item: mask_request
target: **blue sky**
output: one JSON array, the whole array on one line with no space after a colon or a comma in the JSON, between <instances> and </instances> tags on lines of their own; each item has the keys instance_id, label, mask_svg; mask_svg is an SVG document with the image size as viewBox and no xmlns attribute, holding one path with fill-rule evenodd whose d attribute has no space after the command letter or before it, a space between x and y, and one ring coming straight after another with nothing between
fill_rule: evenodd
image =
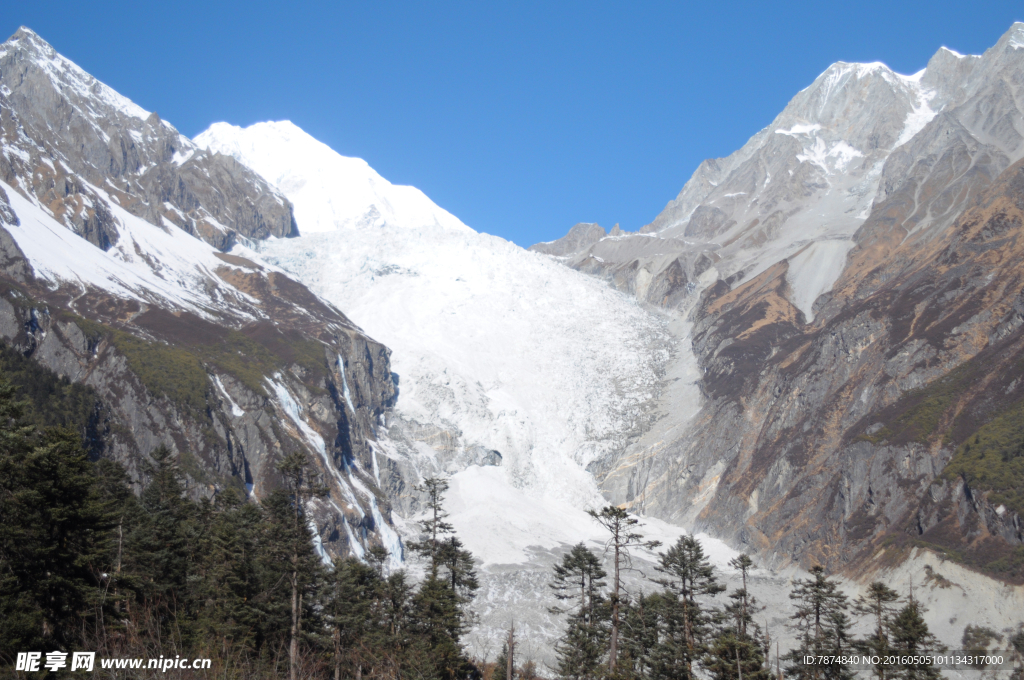
<instances>
[{"instance_id":1,"label":"blue sky","mask_svg":"<svg viewBox=\"0 0 1024 680\"><path fill-rule=\"evenodd\" d=\"M289 119L342 154L361 157L393 183L412 184L474 228L526 245L559 237L579 220L634 230L651 221L704 158L728 155L774 118L791 97L835 61L883 61L901 73L915 73L943 44L962 53L981 53L1024 14L1020 2L658 2L322 2L140 2L27 3L2 0L0 26L4 38L26 24L90 73L193 137L217 120L245 125L264 120Z\"/></svg>"}]
</instances>

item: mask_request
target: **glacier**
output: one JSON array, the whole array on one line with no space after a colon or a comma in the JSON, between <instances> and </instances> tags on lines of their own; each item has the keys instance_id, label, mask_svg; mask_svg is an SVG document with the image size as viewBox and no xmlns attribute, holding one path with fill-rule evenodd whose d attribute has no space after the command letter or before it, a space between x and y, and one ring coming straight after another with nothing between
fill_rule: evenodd
<instances>
[{"instance_id":1,"label":"glacier","mask_svg":"<svg viewBox=\"0 0 1024 680\"><path fill-rule=\"evenodd\" d=\"M389 435L394 428L381 427L379 450L384 458L405 458L420 477L439 474L453 478L448 500L455 508L466 505L460 475L479 475L463 456L446 457L443 448L497 451L502 465L486 472L494 495L471 494L480 512L456 515L456 527L469 544L495 521L514 523L503 510L502 493L521 494L535 504L552 503L582 511L605 503L587 466L639 433L649 420L673 346L667 313L650 310L594 279L501 239L474 231L412 188L390 185L361 160L344 158L289 123L261 123L244 129L217 123L194 140L199 146L231 155L262 175L294 203L300 238L272 239L258 245L260 258L295 275L319 295L340 307L359 326L392 349L392 365L400 380L400 395L395 408L397 419L442 429L454 443L443 446ZM473 552L485 563L528 560L525 552L478 544ZM581 535L563 532L546 542L549 549ZM562 523L557 513L546 513L537 519L548 524ZM534 535L549 535L539 525Z\"/></svg>"}]
</instances>

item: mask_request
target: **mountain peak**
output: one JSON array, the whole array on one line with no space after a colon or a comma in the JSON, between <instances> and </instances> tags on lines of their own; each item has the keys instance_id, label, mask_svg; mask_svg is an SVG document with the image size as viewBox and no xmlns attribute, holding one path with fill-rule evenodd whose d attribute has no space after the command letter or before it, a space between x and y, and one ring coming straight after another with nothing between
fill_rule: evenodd
<instances>
[{"instance_id":1,"label":"mountain peak","mask_svg":"<svg viewBox=\"0 0 1024 680\"><path fill-rule=\"evenodd\" d=\"M56 89L66 94L70 92L86 100L97 100L132 118L147 119L150 113L97 79L73 62L57 52L49 43L29 28L22 26L4 43L0 46L0 61L29 62L40 68Z\"/></svg>"},{"instance_id":2,"label":"mountain peak","mask_svg":"<svg viewBox=\"0 0 1024 680\"><path fill-rule=\"evenodd\" d=\"M1015 22L1003 37L1008 43L1011 48L1017 49L1024 48L1024 22Z\"/></svg>"},{"instance_id":3,"label":"mountain peak","mask_svg":"<svg viewBox=\"0 0 1024 680\"><path fill-rule=\"evenodd\" d=\"M435 204L416 188L391 184L362 159L344 156L314 138L290 121L267 121L244 128L226 123L216 123L194 139L195 144L210 151L230 156L262 176L294 203L296 220L303 233L331 231L343 228L366 228L387 224L412 229L439 227L443 229L467 232L469 228L452 215ZM331 187L346 187L346 191L340 193Z\"/></svg>"}]
</instances>

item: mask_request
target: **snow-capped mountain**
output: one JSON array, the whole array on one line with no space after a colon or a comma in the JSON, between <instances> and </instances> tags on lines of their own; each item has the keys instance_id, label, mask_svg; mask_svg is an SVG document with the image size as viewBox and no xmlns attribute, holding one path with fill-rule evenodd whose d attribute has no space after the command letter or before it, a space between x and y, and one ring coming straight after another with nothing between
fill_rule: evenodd
<instances>
[{"instance_id":1,"label":"snow-capped mountain","mask_svg":"<svg viewBox=\"0 0 1024 680\"><path fill-rule=\"evenodd\" d=\"M578 224L564 239L534 247L564 264L593 274L641 300L684 312L689 320L676 358L697 365L704 402L698 416L679 424L668 401L651 430L594 469L611 498L672 522L703 529L775 556L780 562L821 563L862 573L890 560L904 559L911 545L941 546L974 567L997 575L1024 543L1021 520L969 453L1018 398L1022 290L1017 249L1021 222L1019 174L1024 145L1024 24L1017 23L983 56L966 56L941 48L920 73L903 77L881 64L834 64L795 97L778 117L730 157L704 161L678 195L641 233L606 233Z\"/></svg>"},{"instance_id":2,"label":"snow-capped mountain","mask_svg":"<svg viewBox=\"0 0 1024 680\"><path fill-rule=\"evenodd\" d=\"M662 373L671 353L667 315L642 308L636 301L595 280L499 238L474 232L413 188L392 186L360 160L341 157L288 122L258 124L244 129L217 123L195 140L209 151L228 154L260 173L294 204L300 238L263 241L259 256L297 277L392 349L391 366L399 377L399 397L377 433L374 474L407 521L420 509L411 487L427 476L446 476L452 485L445 499L459 535L484 568L484 590L477 605L483 621L476 634L481 642L507 622L507 603L518 592L532 593L515 614L521 625L549 643L558 636L555 621L547 611L546 580L559 551L584 539L600 545L600 527L584 512L605 502L587 466L619 450L648 426L650 409L661 390ZM354 180L353 199L339 198L343 171ZM331 231L307 234L306 219L319 229L329 224ZM691 399L699 399L690 376Z\"/></svg>"},{"instance_id":3,"label":"snow-capped mountain","mask_svg":"<svg viewBox=\"0 0 1024 680\"><path fill-rule=\"evenodd\" d=\"M415 187L393 185L377 173L362 159L344 157L310 136L288 121L258 123L245 129L218 122L194 140L195 144L240 160L293 200L295 216L304 234L350 228L390 225L412 229L433 226L459 231L469 230L458 219L436 205ZM290 159L282 165L282 159Z\"/></svg>"},{"instance_id":4,"label":"snow-capped mountain","mask_svg":"<svg viewBox=\"0 0 1024 680\"><path fill-rule=\"evenodd\" d=\"M580 224L565 238L530 252L467 227L414 188L390 185L362 160L342 157L289 123L212 127L194 142L86 74L25 28L0 48L0 336L42 365L94 388L109 432L103 452L125 463L139 484L148 452L161 443L177 452L196 496L232 485L258 499L276 484L275 462L282 451L307 450L331 491L312 507L323 558L383 543L397 568L421 504L412 486L429 474L448 477L450 518L484 571L475 649L483 654L511 613L548 660L559 622L548 613L550 566L578 540L599 547L603 537L585 510L612 501L644 514L649 536L671 542L683 530L705 530L726 540L705 539L719 567L741 546L765 563L793 570L817 561L857 578L887 573L931 606L930 625L953 644L966 622L999 627L1024 607L1024 592L972 573L1000 569L1013 581L1023 535L1015 501L967 471L966 442L982 445L1019 399L1024 361L1024 244L1024 119L1018 106L1024 85L1024 25L1017 25L981 58L940 50L922 73L902 77L880 64L835 64L796 97L773 123L732 156L703 163L675 200L640 234ZM754 588L781 628L787 574L760 570ZM962 596L979 605L970 622L957 619ZM936 564L936 545L967 565Z\"/></svg>"},{"instance_id":5,"label":"snow-capped mountain","mask_svg":"<svg viewBox=\"0 0 1024 680\"><path fill-rule=\"evenodd\" d=\"M386 348L370 338L338 310L238 243L295 233L290 203L255 173L229 157L205 152L164 122L88 75L24 27L0 47L0 335L4 341L59 375L95 389L98 429L107 433L93 441L96 451L124 463L136 485L144 484L149 453L162 443L175 452L194 495L209 495L228 486L259 499L279 483L276 465L282 453L304 447L314 456L332 491L314 512L325 555L372 541L398 543L387 518L388 506L371 473L373 427L395 395ZM393 544L394 560L400 561L401 547Z\"/></svg>"},{"instance_id":6,"label":"snow-capped mountain","mask_svg":"<svg viewBox=\"0 0 1024 680\"><path fill-rule=\"evenodd\" d=\"M301 234L307 218L317 225L334 225L332 231L261 243L260 256L295 275L346 312L374 337L387 339L401 394L387 422L389 436L377 445L380 479L385 488L399 490L432 473L460 474L473 462L498 466L486 478L526 494L535 503L565 503L579 511L597 505L602 499L586 467L644 429L649 406L658 393L660 372L669 355L666 319L596 281L500 239L471 230L413 188L392 186L360 160L341 157L289 123L263 123L244 129L219 124L197 137L197 143L218 153L230 153L270 181L294 204ZM330 200L311 188L327 186L337 195L339 168L356 168L355 200ZM540 531L505 544L495 556L481 546L478 556L486 562L503 561L514 544L521 550L539 540ZM470 531L465 538L470 546L480 532ZM504 516L495 504L492 517Z\"/></svg>"}]
</instances>

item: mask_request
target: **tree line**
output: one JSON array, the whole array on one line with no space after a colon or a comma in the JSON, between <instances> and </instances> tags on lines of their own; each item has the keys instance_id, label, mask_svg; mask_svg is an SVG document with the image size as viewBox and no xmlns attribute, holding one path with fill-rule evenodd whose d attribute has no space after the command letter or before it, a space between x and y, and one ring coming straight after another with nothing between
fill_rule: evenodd
<instances>
[{"instance_id":1,"label":"tree line","mask_svg":"<svg viewBox=\"0 0 1024 680\"><path fill-rule=\"evenodd\" d=\"M133 493L123 468L108 459L90 460L77 430L33 426L27 402L18 400L14 386L3 382L0 386L0 668L12 672L18 652L93 651L100 657L212 659L210 670L132 671L94 671L94 677L130 677L255 679L260 678L325 678L448 680L479 675L461 641L471 620L468 607L478 586L472 558L453 531L441 505L446 482L428 479L423 486L428 512L422 538L408 547L424 560L425 576L415 584L404 570L389 571L387 550L379 546L369 549L361 560L351 556L326 565L315 549L307 505L325 492L303 453L288 454L277 465L285 484L256 503L229 487L211 499L191 500L170 450L154 450L141 493ZM45 677L45 671L20 677Z\"/></svg>"},{"instance_id":2,"label":"tree line","mask_svg":"<svg viewBox=\"0 0 1024 680\"><path fill-rule=\"evenodd\" d=\"M474 620L469 607L479 586L472 556L456 535L442 504L447 482L427 478L420 487L427 509L420 538L407 546L425 568L421 579L388 567L389 555L382 546L326 565L315 548L307 506L327 492L303 453L286 454L277 466L284 484L254 503L230 487L210 499L192 500L169 449L154 450L140 494L133 493L123 468L108 459L90 460L80 430L45 426L11 384L0 381L0 668L12 669L18 652L93 651L100 657L212 659L209 671L96 671L94 677L164 678L430 680L533 678L538 669L531 663L516 665L516 637L511 631L496 665L471 659L462 640ZM820 566L793 586L794 612L790 621L799 645L783 654L756 615L763 610L746 586L754 562L744 554L730 562L740 576L740 587L722 598L726 589L695 536L684 536L659 556L654 593L629 594L623 580L633 549L659 547L642 536L637 519L611 505L591 515L608 531L609 574L598 555L579 543L555 566L551 586L566 626L556 646L557 667L539 673L571 680L691 680L767 680L780 675L801 680L849 680L848 668L803 665L805 655L912 653L937 649L918 603L877 582L852 603ZM931 680L939 675L933 667L878 668L872 672L880 680ZM965 632L965 644L989 644L993 631L973 627ZM850 633L854 616L870 617L872 632L859 638ZM1012 641L1024 649L1024 633Z\"/></svg>"},{"instance_id":3,"label":"tree line","mask_svg":"<svg viewBox=\"0 0 1024 680\"><path fill-rule=\"evenodd\" d=\"M637 519L614 505L590 514L607 529L611 575L605 569L600 558L582 543L573 547L555 567L551 588L561 604L552 611L566 616L566 626L556 646L558 677L569 680L689 680L696 677L717 680L852 680L855 672L843 665L807 665L804 657L867 655L872 657L913 656L944 650L926 624L922 604L910 594L905 597L881 582L872 583L865 593L851 600L821 566L812 567L808 578L794 581L789 597L794 605L788 624L798 643L783 654L765 626L755 616L764 609L748 589L748 578L755 563L744 553L728 563L739 574L739 586L721 601L726 590L697 537L685 535L658 557L654 593L631 595L623 588L622 573L630 567L630 550L637 547L658 548L658 542L644 541ZM940 671L928 664L895 666L878 663L869 670L877 680L938 680ZM963 648L983 650L996 634L989 630L967 626ZM510 649L506 642L496 670L496 680L512 680L503 669ZM862 636L853 635L854 619L861 616L870 622L870 631ZM1019 632L1010 643L1024 654L1024 632Z\"/></svg>"}]
</instances>

